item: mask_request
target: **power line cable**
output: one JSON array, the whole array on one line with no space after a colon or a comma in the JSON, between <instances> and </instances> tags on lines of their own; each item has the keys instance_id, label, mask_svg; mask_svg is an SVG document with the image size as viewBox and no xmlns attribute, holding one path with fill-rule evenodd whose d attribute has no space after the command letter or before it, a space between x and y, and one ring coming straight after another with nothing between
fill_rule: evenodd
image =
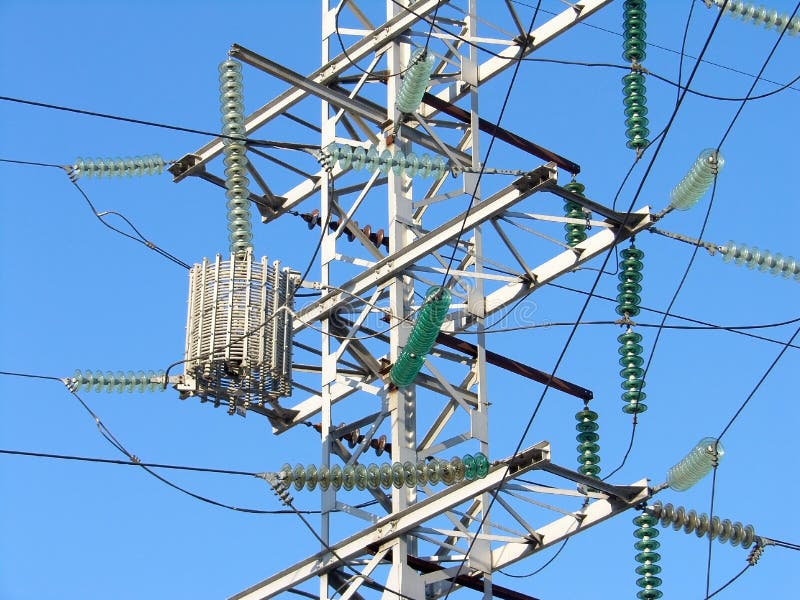
<instances>
[{"instance_id":1,"label":"power line cable","mask_svg":"<svg viewBox=\"0 0 800 600\"><path fill-rule=\"evenodd\" d=\"M625 218L615 239L622 234L632 213L632 209L639 196L657 158L685 97L687 92L684 90L660 136L660 139L643 175L626 213ZM566 353L577 330L577 325L571 331L548 378L547 382L527 423L514 452L515 457L521 448L544 400L554 377ZM603 264L579 313L576 322L580 322L586 311L604 270L612 254L613 246L606 254ZM700 55L700 59L704 55L710 44L722 15L719 12L707 37ZM484 524L496 500L498 492L496 491L491 494L489 505L484 512L480 527ZM473 537L456 573L460 573L477 538ZM687 81L687 89L699 69L700 61L698 58ZM448 597L454 586L451 585L445 598ZM638 152L634 164L638 162L641 156ZM508 475L508 466L503 477L503 482Z\"/></svg>"},{"instance_id":2,"label":"power line cable","mask_svg":"<svg viewBox=\"0 0 800 600\"><path fill-rule=\"evenodd\" d=\"M229 136L216 132L179 126L158 122L81 109L8 96L0 96L0 100L10 102L95 117L176 131L214 137L224 139L242 140L241 136ZM320 146L312 144L304 144L246 138L244 143L255 146L270 147L294 150L318 150Z\"/></svg>"},{"instance_id":3,"label":"power line cable","mask_svg":"<svg viewBox=\"0 0 800 600\"><path fill-rule=\"evenodd\" d=\"M749 563L738 572L738 573L722 586L712 593L706 596L705 600L709 600L724 590L731 585L751 567L752 565Z\"/></svg>"},{"instance_id":4,"label":"power line cable","mask_svg":"<svg viewBox=\"0 0 800 600\"><path fill-rule=\"evenodd\" d=\"M723 64L706 59L700 61L705 64L751 78L756 78L757 76L751 73ZM647 44L648 48L655 48L693 60L697 60L697 57L684 52L683 48L679 51L666 46L657 44L648 39ZM580 26L604 32L619 37L623 37L620 32L599 26L585 21L581 21ZM780 86L784 86L785 84L761 77L761 81ZM532 8L533 6L519 0L510 0L514 3ZM800 92L800 88L791 87L796 81L788 85L790 89ZM558 14L554 12L542 9L543 12L554 16Z\"/></svg>"}]
</instances>

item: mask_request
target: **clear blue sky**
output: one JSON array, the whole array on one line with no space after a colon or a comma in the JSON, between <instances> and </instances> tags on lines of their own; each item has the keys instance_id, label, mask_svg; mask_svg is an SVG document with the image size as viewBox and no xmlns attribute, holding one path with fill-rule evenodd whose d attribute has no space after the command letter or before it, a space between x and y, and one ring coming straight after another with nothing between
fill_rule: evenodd
<instances>
[{"instance_id":1,"label":"clear blue sky","mask_svg":"<svg viewBox=\"0 0 800 600\"><path fill-rule=\"evenodd\" d=\"M0 455L0 599L225 598L317 551L318 544L295 515L250 515L217 508L178 493L137 468ZM306 74L319 66L319 2L85 2L0 1L2 95L214 131L219 130L217 66L234 42ZM2 330L0 370L67 378L77 369L160 369L183 356L187 278L184 269L102 227L61 170L0 163ZM781 350L782 345L725 331L665 329L646 378L649 410L641 416L631 458L613 481L624 485L648 476L655 485L700 437L719 434ZM265 419L232 417L170 391L154 394L81 394L126 448L146 461L260 472L277 469L285 462L319 462L318 435L303 427L276 438ZM800 84L777 95L747 103L721 150L726 159L703 238L720 245L730 239L800 256L796 230ZM609 205L634 157L624 144L620 70L528 63L521 66L502 125L581 164L587 195ZM727 453L718 471L714 513L754 525L760 535L800 543L800 529L795 518L798 348L788 349L723 439ZM123 156L157 153L174 160L202 146L207 137L0 102L0 158L70 165L79 156ZM223 191L196 179L177 184L163 177L81 182L97 209L121 211L151 240L189 263L227 250ZM102 437L75 398L59 382L2 376L0 380L0 449L123 459ZM798 318L798 283L735 267L701 249L672 308L672 313L725 326L768 324ZM529 580L496 576L496 582L545 599L636 597L632 510L572 540L552 565ZM594 391L593 407L600 412L602 464L606 473L619 463L629 441L631 422L621 411L616 326L590 325L579 327L557 374ZM718 144L740 104L687 96L635 204L660 210L701 149ZM492 459L511 454L542 388L539 384L490 370ZM705 541L665 528L660 536L665 597L703 598L708 548ZM665 310L688 266L693 247L646 232L636 242L646 253L643 305ZM705 53L708 60L750 74L759 72L777 33L724 18ZM719 598L784 597L800 584L799 553L768 547L762 559ZM173 482L226 504L270 510L283 508L262 480L224 475L164 472ZM574 398L550 391L525 443L550 440L555 463L575 469ZM546 370L554 365L571 328L555 326L487 336L489 348ZM254 223L256 251L303 270L318 236L289 216L269 225ZM540 51L536 56L622 65L620 36L582 25ZM553 288L533 294L506 326L574 322L584 297ZM679 50L690 1L649 3L648 42ZM753 78L712 64L700 65L691 87L728 98L746 95ZM800 38L785 38L763 75L783 84L798 75ZM746 550L714 544L710 588L716 589L745 565ZM675 105L676 88L649 78L651 131L661 130ZM245 68L246 106L252 112L285 87L264 74ZM697 238L709 207L710 193L691 212L669 215L658 226ZM698 55L718 13L696 1L685 51ZM657 499L709 512L711 478L685 493L665 491ZM677 80L679 54L650 46L644 66L668 79ZM540 164L497 143L488 162L496 168L531 169ZM505 73L483 99L481 116L494 122L511 73ZM588 21L620 33L622 2L615 2ZM620 208L629 206L650 161L647 153L618 199ZM594 299L584 320L614 321L614 303ZM589 290L597 272L588 270L563 277L558 283ZM530 573L552 556L547 550L509 568L511 574ZM796 323L753 332L783 343L794 334ZM527 207L558 215L561 202L548 196ZM259 137L301 141L275 123ZM597 292L615 296L616 276L603 276ZM297 508L317 509L318 497L298 492ZM379 194L372 209L374 228L386 226ZM641 327L646 355L652 351L656 329ZM280 157L311 169L309 157L288 153ZM548 258L558 250L538 243L532 257ZM483 0L484 17L492 18L500 1ZM493 240L486 255L511 262ZM465 209L467 197L444 208L453 215ZM795 9L791 0L771 0L784 13ZM640 322L659 324L660 315L643 311ZM541 8L560 12L564 3L547 0ZM520 19L529 23L533 9L519 5ZM273 190L288 189L276 169ZM303 115L318 119L318 105L308 105ZM684 81L696 62L684 61ZM311 199L299 209L310 211L319 200ZM757 94L777 86L760 82ZM491 179L487 190L509 182Z\"/></svg>"}]
</instances>

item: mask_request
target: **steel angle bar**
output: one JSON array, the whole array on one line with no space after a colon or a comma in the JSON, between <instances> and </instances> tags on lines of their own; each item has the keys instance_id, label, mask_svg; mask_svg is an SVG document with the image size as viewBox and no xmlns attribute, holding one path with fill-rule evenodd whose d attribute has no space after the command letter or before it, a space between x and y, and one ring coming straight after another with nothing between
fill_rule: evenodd
<instances>
[{"instance_id":1,"label":"steel angle bar","mask_svg":"<svg viewBox=\"0 0 800 600\"><path fill-rule=\"evenodd\" d=\"M411 267L437 249L517 203L537 192L549 189L558 177L555 165L549 164L532 171L490 197L474 205L471 209L452 218L442 225L434 229L340 286L344 291L336 291L327 294L298 311L295 323L295 333L304 327L300 321L313 322L326 316L354 296L360 296L373 287L385 283Z\"/></svg>"},{"instance_id":2,"label":"steel angle bar","mask_svg":"<svg viewBox=\"0 0 800 600\"><path fill-rule=\"evenodd\" d=\"M354 43L347 49L347 53L341 53L312 73L308 78L318 83L327 84L352 67L352 62L358 62L370 54L380 50L419 21L426 15L442 5L446 4L449 0L420 0L409 7L409 11L404 11L377 28L373 34ZM245 124L245 134L249 136L253 132L309 95L305 90L292 88L279 95L247 117ZM170 170L176 183L199 169L222 152L223 144L219 137L190 154L191 160L185 161L181 159L178 163L185 163L185 168ZM232 57L239 58L240 46L233 44L230 53Z\"/></svg>"},{"instance_id":3,"label":"steel angle bar","mask_svg":"<svg viewBox=\"0 0 800 600\"><path fill-rule=\"evenodd\" d=\"M271 60L246 49L242 48L237 55L243 61L277 78L282 80L296 88L318 97L332 105L347 112L354 118L361 118L371 122L384 130L392 121L384 108L360 98L353 97L341 90L321 84ZM437 153L441 153L440 141L413 129L406 129L404 137L409 140ZM448 155L453 156L463 163L470 163L471 157L453 148L447 147Z\"/></svg>"},{"instance_id":4,"label":"steel angle bar","mask_svg":"<svg viewBox=\"0 0 800 600\"><path fill-rule=\"evenodd\" d=\"M576 269L588 261L602 254L621 242L648 228L653 223L649 207L645 207L630 214L625 229L613 228L605 229L591 236L577 245L564 251L537 267L533 269L534 281L526 279L516 283L506 285L492 292L485 297L485 316L490 315L552 281L563 274ZM466 313L456 314L442 326L444 331L452 332L453 324L460 321L465 327L474 323L474 317Z\"/></svg>"},{"instance_id":5,"label":"steel angle bar","mask_svg":"<svg viewBox=\"0 0 800 600\"><path fill-rule=\"evenodd\" d=\"M581 0L580 3L566 9L545 23L533 30L529 39L530 43L523 48L521 54L519 45L507 48L498 53L477 66L478 76L476 84L481 87L488 81L501 73L507 68L513 66L518 58L526 56L549 42L611 2L611 0ZM458 86L450 86L435 96L452 104L467 95L474 86L463 84ZM434 108L425 111L421 106L419 111L423 117L429 118L438 111ZM409 12L415 9L409 6Z\"/></svg>"},{"instance_id":6,"label":"steel angle bar","mask_svg":"<svg viewBox=\"0 0 800 600\"><path fill-rule=\"evenodd\" d=\"M562 517L535 530L541 539L539 544L529 544L510 543L499 547L492 550L492 564L493 570L500 570L541 550L579 533L644 501L651 496L647 480L643 479L626 488L639 490L638 494L627 501L612 497L605 498L594 501L585 508L571 515Z\"/></svg>"},{"instance_id":7,"label":"steel angle bar","mask_svg":"<svg viewBox=\"0 0 800 600\"><path fill-rule=\"evenodd\" d=\"M550 387L584 400L590 400L594 397L592 391L549 374L545 372L492 351L486 350L486 359L488 363L537 382L545 384L549 383ZM475 358L478 354L478 346L455 337L446 333L440 333L437 337L437 343Z\"/></svg>"},{"instance_id":8,"label":"steel angle bar","mask_svg":"<svg viewBox=\"0 0 800 600\"><path fill-rule=\"evenodd\" d=\"M550 461L550 447L548 442L541 442L524 450L515 456L492 465L486 477L454 485L401 511L383 517L366 529L292 566L232 597L231 600L253 600L273 597L308 579L331 571L368 552L369 545L380 551L398 537L407 533L420 524L472 498L500 487L506 480L536 469Z\"/></svg>"},{"instance_id":9,"label":"steel angle bar","mask_svg":"<svg viewBox=\"0 0 800 600\"><path fill-rule=\"evenodd\" d=\"M478 128L485 133L492 135L501 140L536 157L549 162L553 162L570 173L577 175L580 171L580 165L560 155L534 143L522 137L483 118L478 118ZM426 92L422 100L423 104L435 109L467 125L471 122L471 116L469 112L434 95Z\"/></svg>"}]
</instances>

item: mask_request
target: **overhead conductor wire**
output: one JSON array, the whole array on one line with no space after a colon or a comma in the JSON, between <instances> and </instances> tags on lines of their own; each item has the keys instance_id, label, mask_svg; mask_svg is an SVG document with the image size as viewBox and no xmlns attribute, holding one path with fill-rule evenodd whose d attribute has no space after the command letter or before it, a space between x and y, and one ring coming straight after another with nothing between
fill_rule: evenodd
<instances>
[{"instance_id":1,"label":"overhead conductor wire","mask_svg":"<svg viewBox=\"0 0 800 600\"><path fill-rule=\"evenodd\" d=\"M621 225L616 237L620 236L624 230L632 211L664 143L667 135L688 92L684 89L663 131L660 139L652 155L626 213L625 219ZM514 455L518 454L552 384L552 380L566 353L577 331L577 325L571 331L553 368L548 376L548 380L514 451ZM580 322L586 311L604 270L613 252L613 248L607 252L602 266L575 321ZM717 16L703 46L700 54L687 81L687 89L699 68L701 60L709 46L720 20L721 11ZM484 524L496 500L499 490L499 486L491 495L490 503L482 517L480 527ZM474 535L456 572L460 574L473 547L477 537ZM447 598L455 585L452 581L445 598ZM506 466L506 472L502 480L507 479L509 470ZM641 158L637 155L635 162Z\"/></svg>"}]
</instances>

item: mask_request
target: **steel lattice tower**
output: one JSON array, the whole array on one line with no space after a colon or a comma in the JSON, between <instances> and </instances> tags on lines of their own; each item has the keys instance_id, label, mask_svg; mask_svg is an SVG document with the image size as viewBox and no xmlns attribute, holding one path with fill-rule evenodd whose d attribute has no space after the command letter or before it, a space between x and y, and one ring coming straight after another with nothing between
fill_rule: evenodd
<instances>
[{"instance_id":1,"label":"steel lattice tower","mask_svg":"<svg viewBox=\"0 0 800 600\"><path fill-rule=\"evenodd\" d=\"M319 134L318 169L278 196L269 188L266 167L299 171L264 154L254 156L248 168L261 192L249 195L265 223L298 215L321 228L320 281L303 283L321 291L321 296L296 310L294 338L314 335L319 349L305 343L303 350L319 356L318 385L295 387L308 394L277 410L263 409L278 436L316 417L321 445L319 467L369 462L373 447L390 449L392 464L480 451L493 462L487 477L440 488L436 486L369 491L378 504L374 513L353 506L344 492L321 492L320 551L234 597L271 598L317 576L320 597L361 598L370 588L383 597L437 598L463 586L481 591L485 598L531 598L491 583L493 573L644 501L654 492L644 479L626 487L607 484L551 462L549 443L542 441L510 457L494 456L489 438L490 397L500 384L486 376L489 363L588 402L593 393L577 385L486 350L484 320L648 227L653 222L646 206L628 217L557 183L579 172L578 164L480 117L481 96L503 92L495 77L606 5L611 0L586 0L537 25L529 35L510 3L502 4L519 31L496 42L501 48L494 57L479 54L475 44L487 42L478 32L479 21L489 21L501 3L438 0L386 1L385 23L377 25L368 18L375 10L364 0L343 3L322 0L322 66L307 77L236 44L230 56L291 86L248 116L245 127L249 138L274 120L288 116L303 129ZM503 229L503 220L528 197L559 196L604 220L585 240L544 257L516 244ZM455 298L434 350L412 386L392 386L387 373L403 351L426 288L443 282ZM403 167L355 171L329 156L331 143L395 154L424 153L447 160L448 170L431 178L410 177ZM505 186L483 193L481 159L489 136L526 153L531 166ZM430 88L415 113L402 115L394 104L413 49L426 46L435 59ZM177 181L192 175L222 186L223 177L213 172L224 145L219 138L181 159L170 169ZM486 240L489 231L516 261L514 277L486 271L494 256ZM549 504L577 496L584 501L580 508L533 518L527 514L531 504ZM535 468L563 478L563 488L545 488L514 481ZM297 104L314 101L322 103L319 126L289 113ZM346 14L361 26L341 31L348 40L346 52L338 52L337 23ZM433 18L459 33L456 38L429 25ZM474 344L457 337L469 329L475 335ZM362 226L379 218L380 230ZM487 519L487 510L496 495L496 505Z\"/></svg>"}]
</instances>

